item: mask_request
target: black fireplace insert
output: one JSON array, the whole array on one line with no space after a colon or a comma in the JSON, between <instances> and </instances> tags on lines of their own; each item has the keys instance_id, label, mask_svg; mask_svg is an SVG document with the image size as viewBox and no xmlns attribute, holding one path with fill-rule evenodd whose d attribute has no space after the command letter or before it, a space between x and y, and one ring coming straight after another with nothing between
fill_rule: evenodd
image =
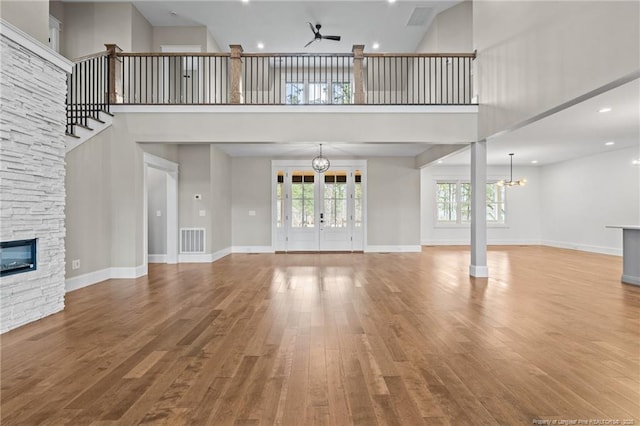
<instances>
[{"instance_id":1,"label":"black fireplace insert","mask_svg":"<svg viewBox=\"0 0 640 426\"><path fill-rule=\"evenodd\" d=\"M0 276L4 276L36 270L37 264L36 254L37 252L36 245L37 239L32 239L28 240L20 240L16 241L0 242Z\"/></svg>"}]
</instances>

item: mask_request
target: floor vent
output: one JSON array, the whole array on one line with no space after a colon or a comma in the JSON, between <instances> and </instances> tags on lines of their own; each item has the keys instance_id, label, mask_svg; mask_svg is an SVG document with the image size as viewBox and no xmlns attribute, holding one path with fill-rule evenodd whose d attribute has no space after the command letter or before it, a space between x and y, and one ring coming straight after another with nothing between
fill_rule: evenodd
<instances>
[{"instance_id":1,"label":"floor vent","mask_svg":"<svg viewBox=\"0 0 640 426\"><path fill-rule=\"evenodd\" d=\"M180 253L205 253L205 228L180 228Z\"/></svg>"}]
</instances>

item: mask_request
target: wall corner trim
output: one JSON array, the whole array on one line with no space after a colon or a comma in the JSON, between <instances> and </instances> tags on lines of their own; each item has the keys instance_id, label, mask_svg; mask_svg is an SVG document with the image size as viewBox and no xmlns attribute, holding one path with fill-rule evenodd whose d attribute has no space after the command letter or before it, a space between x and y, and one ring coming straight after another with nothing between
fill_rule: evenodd
<instances>
[{"instance_id":1,"label":"wall corner trim","mask_svg":"<svg viewBox=\"0 0 640 426\"><path fill-rule=\"evenodd\" d=\"M59 68L67 73L71 73L73 68L73 62L44 45L34 38L3 19L0 19L0 34L5 37L15 42Z\"/></svg>"}]
</instances>

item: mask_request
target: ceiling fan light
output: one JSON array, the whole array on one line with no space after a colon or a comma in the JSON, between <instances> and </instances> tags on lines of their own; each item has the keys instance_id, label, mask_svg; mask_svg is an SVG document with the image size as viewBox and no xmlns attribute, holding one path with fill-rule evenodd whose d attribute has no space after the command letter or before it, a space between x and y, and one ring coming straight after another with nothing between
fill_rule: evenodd
<instances>
[{"instance_id":1,"label":"ceiling fan light","mask_svg":"<svg viewBox=\"0 0 640 426\"><path fill-rule=\"evenodd\" d=\"M496 185L500 186L504 186L505 185L505 181L504 180L500 180L496 182Z\"/></svg>"}]
</instances>

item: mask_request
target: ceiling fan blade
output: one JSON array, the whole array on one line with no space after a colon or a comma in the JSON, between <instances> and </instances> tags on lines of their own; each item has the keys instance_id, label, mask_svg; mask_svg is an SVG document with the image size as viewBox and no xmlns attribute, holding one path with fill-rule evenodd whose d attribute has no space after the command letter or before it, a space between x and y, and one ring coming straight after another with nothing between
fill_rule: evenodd
<instances>
[{"instance_id":1,"label":"ceiling fan blade","mask_svg":"<svg viewBox=\"0 0 640 426\"><path fill-rule=\"evenodd\" d=\"M318 39L316 38L313 39L304 46L305 48L311 44Z\"/></svg>"},{"instance_id":2,"label":"ceiling fan blade","mask_svg":"<svg viewBox=\"0 0 640 426\"><path fill-rule=\"evenodd\" d=\"M337 41L339 41L341 40L341 36L323 36L320 38L325 39Z\"/></svg>"},{"instance_id":3,"label":"ceiling fan blade","mask_svg":"<svg viewBox=\"0 0 640 426\"><path fill-rule=\"evenodd\" d=\"M311 30L314 34L315 35L317 31L315 29L312 23L308 22L309 26L310 26Z\"/></svg>"}]
</instances>

